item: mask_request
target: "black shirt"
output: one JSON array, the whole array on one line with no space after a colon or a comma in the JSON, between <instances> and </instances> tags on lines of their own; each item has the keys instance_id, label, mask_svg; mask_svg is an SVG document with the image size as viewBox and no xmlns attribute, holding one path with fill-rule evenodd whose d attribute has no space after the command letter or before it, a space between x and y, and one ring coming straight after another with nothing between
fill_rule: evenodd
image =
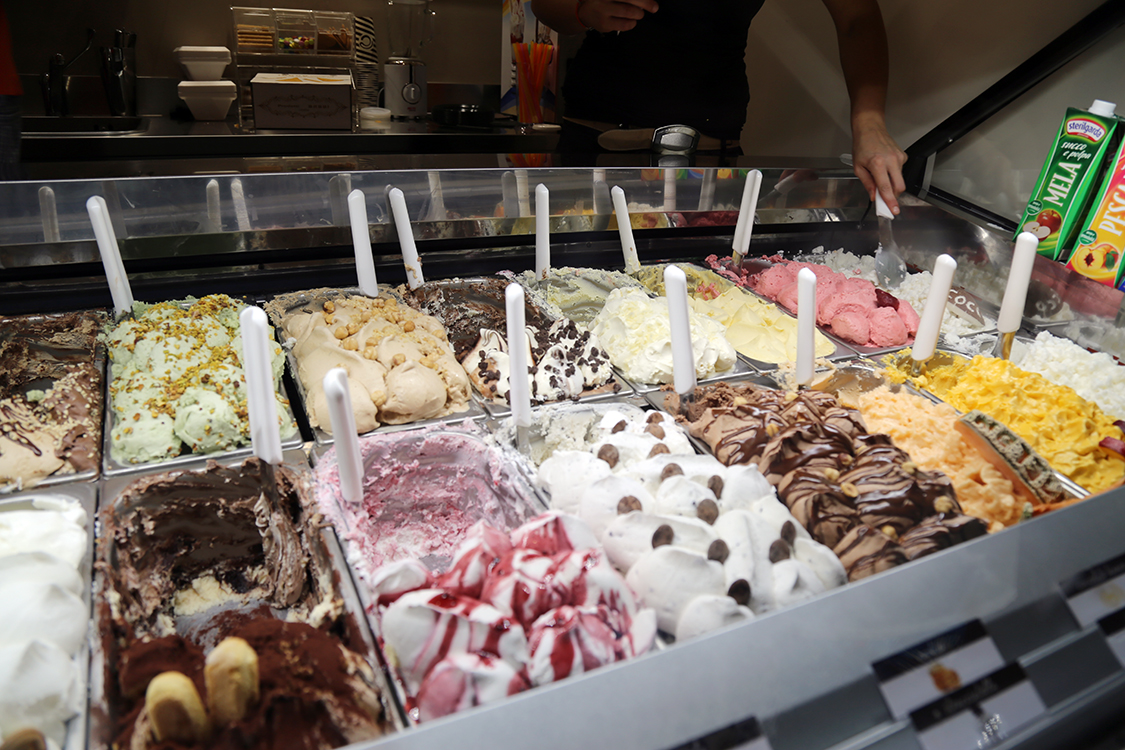
<instances>
[{"instance_id":1,"label":"black shirt","mask_svg":"<svg viewBox=\"0 0 1125 750\"><path fill-rule=\"evenodd\" d=\"M566 114L571 117L641 127L686 123L715 138L737 139L746 116L749 94L744 59L749 24L765 0L659 0L659 10L642 18L633 29L619 34L588 31L576 56L570 61L562 91L566 101Z\"/></svg>"}]
</instances>

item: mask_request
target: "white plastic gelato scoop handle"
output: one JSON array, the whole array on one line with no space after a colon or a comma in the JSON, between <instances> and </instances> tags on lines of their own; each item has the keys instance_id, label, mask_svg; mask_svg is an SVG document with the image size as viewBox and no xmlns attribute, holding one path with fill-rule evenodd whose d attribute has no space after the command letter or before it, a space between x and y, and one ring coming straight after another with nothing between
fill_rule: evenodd
<instances>
[{"instance_id":1,"label":"white plastic gelato scoop handle","mask_svg":"<svg viewBox=\"0 0 1125 750\"><path fill-rule=\"evenodd\" d=\"M536 234L535 275L537 279L545 279L550 267L550 218L549 189L541 183L535 187L535 226Z\"/></svg>"},{"instance_id":2,"label":"white plastic gelato scoop handle","mask_svg":"<svg viewBox=\"0 0 1125 750\"><path fill-rule=\"evenodd\" d=\"M686 277L683 270L671 263L665 268L664 278L668 308L673 364L673 382L676 392L681 395L689 394L696 386L696 371L692 343L687 295Z\"/></svg>"},{"instance_id":3,"label":"white plastic gelato scoop handle","mask_svg":"<svg viewBox=\"0 0 1125 750\"><path fill-rule=\"evenodd\" d=\"M396 187L390 190L388 196L396 230L399 240L409 289L415 290L425 282L414 238L404 195L400 189Z\"/></svg>"},{"instance_id":4,"label":"white plastic gelato scoop handle","mask_svg":"<svg viewBox=\"0 0 1125 750\"><path fill-rule=\"evenodd\" d=\"M808 385L812 380L814 372L815 348L815 328L817 304L816 299L816 277L814 272L806 267L798 271L798 311L798 323L797 356L795 366L795 378L797 385Z\"/></svg>"},{"instance_id":5,"label":"white plastic gelato scoop handle","mask_svg":"<svg viewBox=\"0 0 1125 750\"><path fill-rule=\"evenodd\" d=\"M346 371L342 368L333 368L326 373L323 380L323 386L329 411L335 445L335 450L340 479L340 487L341 495L346 502L358 504L362 501L362 479L363 473L354 413L352 408Z\"/></svg>"},{"instance_id":6,"label":"white plastic gelato scoop handle","mask_svg":"<svg viewBox=\"0 0 1125 750\"><path fill-rule=\"evenodd\" d=\"M509 390L513 423L518 427L530 427L531 421L528 349L520 344L526 337L524 288L517 283L511 283L506 288L505 295L507 319L508 347L510 367L509 378Z\"/></svg>"},{"instance_id":7,"label":"white plastic gelato scoop handle","mask_svg":"<svg viewBox=\"0 0 1125 750\"><path fill-rule=\"evenodd\" d=\"M929 293L919 323L912 351L912 360L919 362L927 361L934 355L942 321L946 307L954 273L957 266L956 261L947 254L942 254L936 259Z\"/></svg>"},{"instance_id":8,"label":"white plastic gelato scoop handle","mask_svg":"<svg viewBox=\"0 0 1125 750\"><path fill-rule=\"evenodd\" d=\"M378 290L376 273L372 255L365 195L361 190L355 189L348 194L347 202L359 287L361 292L368 297L378 297Z\"/></svg>"},{"instance_id":9,"label":"white plastic gelato scoop handle","mask_svg":"<svg viewBox=\"0 0 1125 750\"><path fill-rule=\"evenodd\" d=\"M264 312L259 307L247 306L240 314L241 333L243 344L243 367L248 391L247 398L253 452L262 461L276 465L282 463L282 455L277 408L269 349L268 321Z\"/></svg>"},{"instance_id":10,"label":"white plastic gelato scoop handle","mask_svg":"<svg viewBox=\"0 0 1125 750\"><path fill-rule=\"evenodd\" d=\"M636 247L633 235L631 222L624 190L618 186L614 186L611 191L611 195L617 220L626 273L634 273L640 270L640 266Z\"/></svg>"},{"instance_id":11,"label":"white plastic gelato scoop handle","mask_svg":"<svg viewBox=\"0 0 1125 750\"><path fill-rule=\"evenodd\" d=\"M998 317L997 328L1000 333L1013 333L1018 330L1021 324L1028 286L1034 265L1039 239L1029 232L1021 232L1016 239L1011 266L1003 299Z\"/></svg>"},{"instance_id":12,"label":"white plastic gelato scoop handle","mask_svg":"<svg viewBox=\"0 0 1125 750\"><path fill-rule=\"evenodd\" d=\"M87 209L89 214L113 301L116 315L120 318L132 311L133 297L127 276L121 258L120 251L104 198L100 196L91 196L87 202Z\"/></svg>"}]
</instances>

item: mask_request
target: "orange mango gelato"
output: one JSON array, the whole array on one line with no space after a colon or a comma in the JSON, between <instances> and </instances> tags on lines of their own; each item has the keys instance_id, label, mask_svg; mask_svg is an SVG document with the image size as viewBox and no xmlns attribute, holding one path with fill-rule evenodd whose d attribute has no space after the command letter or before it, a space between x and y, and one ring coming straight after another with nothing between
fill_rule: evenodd
<instances>
[{"instance_id":1,"label":"orange mango gelato","mask_svg":"<svg viewBox=\"0 0 1125 750\"><path fill-rule=\"evenodd\" d=\"M979 355L970 360L959 358L953 364L931 368L910 379L915 385L932 393L963 413L977 409L1006 425L1025 440L1055 468L1092 493L1098 493L1110 488L1125 479L1125 458L1102 450L1098 444L1105 437L1122 439L1123 433L1097 405L1080 397L1072 388L1053 384L1042 376L1022 370L1005 360ZM900 382L907 375L892 365L888 373Z\"/></svg>"},{"instance_id":2,"label":"orange mango gelato","mask_svg":"<svg viewBox=\"0 0 1125 750\"><path fill-rule=\"evenodd\" d=\"M936 404L924 398L905 391L894 393L884 386L858 395L854 406L859 409L869 432L888 434L897 446L906 451L917 465L926 471L939 471L948 475L953 484L958 501L966 514L980 518L988 523L990 533L1019 522L1023 516L1025 503L1015 496L1012 483L975 448L968 443L954 426L959 416L954 408L946 404Z\"/></svg>"}]
</instances>

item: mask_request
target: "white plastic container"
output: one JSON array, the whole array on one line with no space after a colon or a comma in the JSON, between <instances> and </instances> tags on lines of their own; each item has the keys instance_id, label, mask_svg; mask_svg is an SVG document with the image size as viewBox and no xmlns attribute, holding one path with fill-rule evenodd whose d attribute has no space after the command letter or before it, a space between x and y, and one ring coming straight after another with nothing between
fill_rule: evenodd
<instances>
[{"instance_id":1,"label":"white plastic container","mask_svg":"<svg viewBox=\"0 0 1125 750\"><path fill-rule=\"evenodd\" d=\"M231 51L225 47L195 46L182 46L174 49L174 55L185 71L189 79L193 81L215 81L221 78L227 66L231 61Z\"/></svg>"},{"instance_id":2,"label":"white plastic container","mask_svg":"<svg viewBox=\"0 0 1125 750\"><path fill-rule=\"evenodd\" d=\"M378 107L365 107L360 110L360 125L362 130L388 130L391 123L391 113L389 109Z\"/></svg>"},{"instance_id":3,"label":"white plastic container","mask_svg":"<svg viewBox=\"0 0 1125 750\"><path fill-rule=\"evenodd\" d=\"M217 80L215 81L184 81L178 84L178 94L187 104L194 118L199 121L212 121L225 119L232 103L237 96L237 85L231 80Z\"/></svg>"}]
</instances>

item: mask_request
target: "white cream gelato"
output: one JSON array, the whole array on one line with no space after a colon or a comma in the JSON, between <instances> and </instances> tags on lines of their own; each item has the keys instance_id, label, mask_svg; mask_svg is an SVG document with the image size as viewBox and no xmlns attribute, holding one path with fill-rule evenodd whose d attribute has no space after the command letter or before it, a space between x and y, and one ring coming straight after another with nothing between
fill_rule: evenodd
<instances>
[{"instance_id":1,"label":"white cream gelato","mask_svg":"<svg viewBox=\"0 0 1125 750\"><path fill-rule=\"evenodd\" d=\"M636 289L615 289L609 295L604 306L592 323L591 330L597 334L614 365L630 380L648 384L673 382L673 369L670 327L667 298L651 298L643 291ZM689 310L689 319L697 379L708 378L732 370L737 360L734 348L726 338L724 328L720 322Z\"/></svg>"}]
</instances>

